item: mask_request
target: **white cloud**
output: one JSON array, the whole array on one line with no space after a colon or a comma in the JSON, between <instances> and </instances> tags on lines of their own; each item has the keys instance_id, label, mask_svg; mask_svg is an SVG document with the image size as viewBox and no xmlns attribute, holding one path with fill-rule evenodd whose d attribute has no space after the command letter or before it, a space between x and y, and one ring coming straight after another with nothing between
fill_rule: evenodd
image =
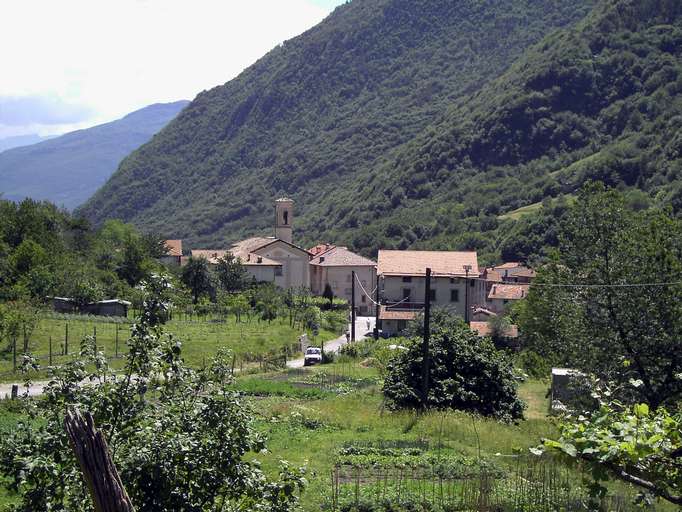
<instances>
[{"instance_id":1,"label":"white cloud","mask_svg":"<svg viewBox=\"0 0 682 512\"><path fill-rule=\"evenodd\" d=\"M151 103L193 98L198 92L226 82L282 41L292 38L322 20L332 8L307 0L63 0L21 0L0 2L0 17L3 21L0 33L0 46L3 50L0 96L51 96L70 104L80 105L95 112L91 124L113 119Z\"/></svg>"}]
</instances>

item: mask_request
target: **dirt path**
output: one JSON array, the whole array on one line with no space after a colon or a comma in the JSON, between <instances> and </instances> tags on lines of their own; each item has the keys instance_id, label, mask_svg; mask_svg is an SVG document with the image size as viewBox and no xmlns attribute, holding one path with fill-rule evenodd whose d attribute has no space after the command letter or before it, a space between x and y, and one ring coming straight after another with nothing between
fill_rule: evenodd
<instances>
[{"instance_id":1,"label":"dirt path","mask_svg":"<svg viewBox=\"0 0 682 512\"><path fill-rule=\"evenodd\" d=\"M360 340L372 334L375 323L375 317L356 317L356 340ZM337 352L341 347L347 343L345 335L343 335L331 341L325 342L324 347L325 352ZM287 362L287 367L292 368L301 368L304 364L304 357L291 360ZM348 328L350 332L350 323Z\"/></svg>"}]
</instances>

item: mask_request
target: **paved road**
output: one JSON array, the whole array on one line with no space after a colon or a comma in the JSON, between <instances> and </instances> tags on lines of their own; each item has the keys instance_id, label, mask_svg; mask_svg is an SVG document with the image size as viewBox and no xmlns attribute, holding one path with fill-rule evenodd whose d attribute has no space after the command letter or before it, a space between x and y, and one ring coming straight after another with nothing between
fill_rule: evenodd
<instances>
[{"instance_id":1,"label":"paved road","mask_svg":"<svg viewBox=\"0 0 682 512\"><path fill-rule=\"evenodd\" d=\"M375 317L356 317L356 340L360 340L372 334L375 324ZM346 336L343 335L333 340L325 342L324 347L325 352L337 352L341 347L347 343ZM294 368L300 368L304 366L304 357L291 360L287 362L287 367ZM350 332L350 323L347 328Z\"/></svg>"},{"instance_id":2,"label":"paved road","mask_svg":"<svg viewBox=\"0 0 682 512\"><path fill-rule=\"evenodd\" d=\"M375 317L356 317L356 340L362 339L373 332L375 321ZM347 343L345 335L336 339L325 343L325 351L332 352L337 352L341 347ZM34 381L29 389L29 396L38 396L43 393L43 389L47 384L48 381ZM0 384L0 399L9 398L11 394L12 383ZM287 366L293 368L302 368L305 360L301 357L287 362ZM27 390L20 382L19 385L19 395L24 394ZM350 332L350 323L348 328Z\"/></svg>"}]
</instances>

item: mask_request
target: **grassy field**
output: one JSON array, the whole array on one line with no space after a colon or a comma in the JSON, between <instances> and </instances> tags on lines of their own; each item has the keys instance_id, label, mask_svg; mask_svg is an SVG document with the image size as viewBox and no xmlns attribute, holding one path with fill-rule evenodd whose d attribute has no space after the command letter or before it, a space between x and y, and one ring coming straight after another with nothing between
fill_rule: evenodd
<instances>
[{"instance_id":1,"label":"grassy field","mask_svg":"<svg viewBox=\"0 0 682 512\"><path fill-rule=\"evenodd\" d=\"M267 453L247 454L247 459L258 458L267 474L275 475L281 460L288 460L293 466L306 465L308 485L301 498L301 510L310 511L328 510L333 470L339 449L349 445L374 445L395 443L424 444L430 452L453 457L483 458L491 460L511 476L518 470L518 454L527 454L529 447L536 446L542 437L556 435L555 427L547 415L546 382L528 381L520 384L519 393L527 404L525 419L517 424L505 424L455 411L436 411L420 414L411 411L393 412L385 408L380 389L381 381L375 369L366 366L361 362L341 358L342 362L305 369L244 375L238 378L234 387L245 395L246 402L253 411L257 428L268 436ZM11 424L16 418L6 404L0 404L0 424ZM561 471L569 474L577 487L581 484L581 474L562 466ZM11 495L0 487L0 507L12 502ZM629 497L633 490L615 485L614 491ZM673 508L660 504L654 510L673 510Z\"/></svg>"},{"instance_id":2,"label":"grassy field","mask_svg":"<svg viewBox=\"0 0 682 512\"><path fill-rule=\"evenodd\" d=\"M273 353L284 354L285 346L289 357L296 355L298 338L303 332L290 326L287 318L278 318L270 323L256 320L237 322L233 315L224 320L172 320L166 324L165 330L181 340L185 360L192 365L200 365L220 348L229 348L237 355L237 365L253 363L266 354ZM50 362L50 339L52 347L52 364L59 364L67 361L78 353L80 340L87 336L96 336L98 348L111 358L112 367L119 367L122 360L115 357L125 352L130 323L123 318L117 321L69 315L64 317L48 316L41 318L36 328L29 337L29 351L39 359L41 366L48 366ZM15 381L18 375L13 372L13 354L10 347L3 347L0 357L0 381ZM334 339L339 335L330 331L320 330L317 341ZM18 361L23 350L23 339L17 341ZM68 344L68 355L61 355Z\"/></svg>"},{"instance_id":3,"label":"grassy field","mask_svg":"<svg viewBox=\"0 0 682 512\"><path fill-rule=\"evenodd\" d=\"M266 470L275 474L280 460L287 460L293 465L307 465L309 485L302 497L301 509L309 512L327 509L332 491L332 473L339 450L345 446L372 446L425 443L431 455L490 459L509 476L525 470L526 461L531 459L528 448L539 445L541 438L556 436L556 427L548 415L547 382L530 380L520 384L519 393L527 405L525 419L515 424L506 424L456 411L435 411L419 414L412 411L392 412L385 407L380 389L381 384L376 371L355 362L310 368L305 376L293 371L257 377L260 381L270 381L270 385L245 385L242 389L258 388L260 392L250 400L258 411L259 427L268 434L268 454L257 454ZM547 471L553 474L547 479L566 478L576 490L583 484L582 473L552 461L546 466L538 466L541 473ZM330 381L330 385L315 390L320 394L303 398L294 393L285 393L289 387ZM614 483L612 493L626 501L614 510L633 510L629 499L635 494L631 487ZM654 510L675 510L664 503L658 503ZM268 387L273 393L269 396L262 396L262 391ZM245 382L255 377L241 377Z\"/></svg>"},{"instance_id":4,"label":"grassy field","mask_svg":"<svg viewBox=\"0 0 682 512\"><path fill-rule=\"evenodd\" d=\"M521 384L520 393L529 406L525 420L516 425L508 425L454 411L419 414L412 412L392 412L384 408L379 383L356 391L337 394L317 400L303 400L293 397L285 398L279 397L257 398L257 407L261 414L261 427L269 434L268 453L261 457L264 467L274 472L280 459L286 459L294 465L308 465L310 484L302 498L302 508L307 511L320 510L320 506L330 489L331 472L337 450L347 442L406 441L428 440L432 444L440 444L442 449L458 454L477 456L479 444L484 455L502 454L509 455L537 445L540 439L556 432L547 417L546 383L534 381ZM375 370L354 365L351 370L353 377L377 377ZM316 372L347 374L347 370L338 364L311 369Z\"/></svg>"}]
</instances>

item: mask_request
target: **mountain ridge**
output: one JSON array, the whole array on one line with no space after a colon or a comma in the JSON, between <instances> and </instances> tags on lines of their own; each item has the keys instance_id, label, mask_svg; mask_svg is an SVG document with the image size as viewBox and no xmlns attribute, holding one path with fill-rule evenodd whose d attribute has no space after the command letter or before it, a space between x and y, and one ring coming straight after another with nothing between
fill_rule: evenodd
<instances>
[{"instance_id":1,"label":"mountain ridge","mask_svg":"<svg viewBox=\"0 0 682 512\"><path fill-rule=\"evenodd\" d=\"M170 103L156 103L130 113L117 120L92 127L71 132L30 145L13 148L0 153L0 190L5 198L16 200L28 197L40 200L49 200L61 206L75 208L93 194L115 170L121 160L153 136L189 102L183 100Z\"/></svg>"},{"instance_id":2,"label":"mountain ridge","mask_svg":"<svg viewBox=\"0 0 682 512\"><path fill-rule=\"evenodd\" d=\"M227 84L201 93L165 131L126 159L107 185L78 211L97 223L109 216L131 221L145 228L198 243L225 243L269 227L271 198L283 192L296 198L300 232L308 231L314 221L306 216L312 202L341 187L362 169L371 169L387 155L419 133L454 100L498 75L527 47L553 29L578 21L593 6L590 0L555 1L535 0L493 2L457 1L356 0L338 8L318 26L275 49ZM172 233L166 228L170 223L175 229Z\"/></svg>"}]
</instances>

